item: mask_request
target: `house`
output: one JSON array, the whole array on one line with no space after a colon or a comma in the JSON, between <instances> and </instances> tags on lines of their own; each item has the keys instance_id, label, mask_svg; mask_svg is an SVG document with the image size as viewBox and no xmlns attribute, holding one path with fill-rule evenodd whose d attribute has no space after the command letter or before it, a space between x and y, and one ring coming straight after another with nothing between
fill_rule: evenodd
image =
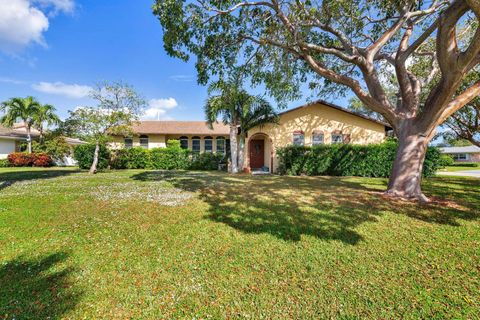
<instances>
[{"instance_id":1,"label":"house","mask_svg":"<svg viewBox=\"0 0 480 320\"><path fill-rule=\"evenodd\" d=\"M9 154L15 152L19 152L21 143L27 141L27 137L26 132L23 128L16 126L12 128L7 128L0 125L0 159L6 159ZM33 138L38 136L40 134L36 131L31 131L31 137Z\"/></svg>"},{"instance_id":2,"label":"house","mask_svg":"<svg viewBox=\"0 0 480 320\"><path fill-rule=\"evenodd\" d=\"M455 161L458 162L480 162L480 148L472 145L473 146L453 147L447 147L441 148L441 152L448 155L452 156Z\"/></svg>"},{"instance_id":3,"label":"house","mask_svg":"<svg viewBox=\"0 0 480 320\"><path fill-rule=\"evenodd\" d=\"M247 133L244 168L248 170L263 169L274 173L278 166L277 149L292 144L309 146L322 144L339 143L368 144L382 142L391 128L385 123L353 112L325 101L316 101L316 102L305 105L280 113L278 124L270 124L254 128ZM134 137L113 137L112 148L132 147L139 146L145 148L166 147L166 142L171 139L180 140L182 147L197 152L211 152L224 153L229 151L229 127L217 122L211 130L203 121L141 121L133 127Z\"/></svg>"}]
</instances>

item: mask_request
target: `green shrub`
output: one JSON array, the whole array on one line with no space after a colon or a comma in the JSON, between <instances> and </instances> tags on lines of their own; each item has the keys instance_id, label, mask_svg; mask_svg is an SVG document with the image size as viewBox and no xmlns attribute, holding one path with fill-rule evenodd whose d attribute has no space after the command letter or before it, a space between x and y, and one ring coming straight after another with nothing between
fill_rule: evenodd
<instances>
[{"instance_id":1,"label":"green shrub","mask_svg":"<svg viewBox=\"0 0 480 320\"><path fill-rule=\"evenodd\" d=\"M156 148L151 150L151 167L154 169L173 170L184 169L188 169L190 165L190 151L180 148L180 142L177 140L169 140L167 143L167 148Z\"/></svg>"},{"instance_id":2,"label":"green shrub","mask_svg":"<svg viewBox=\"0 0 480 320\"><path fill-rule=\"evenodd\" d=\"M455 164L454 160L451 156L446 154L442 154L440 157L439 162L439 166L442 168L449 166L453 166Z\"/></svg>"},{"instance_id":3,"label":"green shrub","mask_svg":"<svg viewBox=\"0 0 480 320\"><path fill-rule=\"evenodd\" d=\"M207 153L203 153L199 154L196 154L192 156L192 163L191 161L190 169L195 170L218 170L219 166L219 165L224 157L225 156L221 154Z\"/></svg>"},{"instance_id":4,"label":"green shrub","mask_svg":"<svg viewBox=\"0 0 480 320\"><path fill-rule=\"evenodd\" d=\"M311 176L320 175L343 176L386 177L390 175L395 157L397 146L395 142L389 141L381 144L369 145L355 145L345 144L321 145L312 147L298 146L290 146L279 149L277 153L280 161L278 171L281 174L294 175L307 175ZM423 173L425 177L433 176L440 166L440 152L437 148L429 147L427 153Z\"/></svg>"},{"instance_id":5,"label":"green shrub","mask_svg":"<svg viewBox=\"0 0 480 320\"><path fill-rule=\"evenodd\" d=\"M9 163L8 159L0 159L0 168L10 167L10 163Z\"/></svg>"},{"instance_id":6,"label":"green shrub","mask_svg":"<svg viewBox=\"0 0 480 320\"><path fill-rule=\"evenodd\" d=\"M112 169L144 169L150 167L150 151L141 147L135 147L133 148L116 150L112 152L110 164Z\"/></svg>"},{"instance_id":7,"label":"green shrub","mask_svg":"<svg viewBox=\"0 0 480 320\"><path fill-rule=\"evenodd\" d=\"M82 145L77 145L74 149L74 159L78 162L78 166L82 169L89 169L93 162L95 148L95 144L84 144ZM97 167L99 170L108 168L109 163L110 159L110 152L105 145L101 144L99 152L99 159Z\"/></svg>"},{"instance_id":8,"label":"green shrub","mask_svg":"<svg viewBox=\"0 0 480 320\"><path fill-rule=\"evenodd\" d=\"M461 167L470 167L468 168L475 167L480 167L480 163L475 163L459 162L455 162L450 166Z\"/></svg>"}]
</instances>

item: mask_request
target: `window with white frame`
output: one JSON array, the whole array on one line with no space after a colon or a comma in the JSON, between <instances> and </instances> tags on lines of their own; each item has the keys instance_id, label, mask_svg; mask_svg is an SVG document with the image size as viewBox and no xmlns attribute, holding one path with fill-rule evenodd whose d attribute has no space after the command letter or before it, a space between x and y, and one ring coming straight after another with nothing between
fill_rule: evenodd
<instances>
[{"instance_id":1,"label":"window with white frame","mask_svg":"<svg viewBox=\"0 0 480 320\"><path fill-rule=\"evenodd\" d=\"M324 134L320 132L314 132L312 135L312 145L319 145L324 144Z\"/></svg>"},{"instance_id":2,"label":"window with white frame","mask_svg":"<svg viewBox=\"0 0 480 320\"><path fill-rule=\"evenodd\" d=\"M336 133L332 133L331 138L332 144L339 144L343 143L343 135L341 134Z\"/></svg>"},{"instance_id":3,"label":"window with white frame","mask_svg":"<svg viewBox=\"0 0 480 320\"><path fill-rule=\"evenodd\" d=\"M299 146L303 146L304 144L304 133L302 132L294 132L293 135L293 145Z\"/></svg>"},{"instance_id":4,"label":"window with white frame","mask_svg":"<svg viewBox=\"0 0 480 320\"><path fill-rule=\"evenodd\" d=\"M129 149L133 147L133 138L129 137L125 137L127 138L124 138L124 142L125 148Z\"/></svg>"},{"instance_id":5,"label":"window with white frame","mask_svg":"<svg viewBox=\"0 0 480 320\"><path fill-rule=\"evenodd\" d=\"M188 137L186 136L182 136L181 138L180 136L179 142L180 140L180 145L182 149L188 149Z\"/></svg>"},{"instance_id":6,"label":"window with white frame","mask_svg":"<svg viewBox=\"0 0 480 320\"><path fill-rule=\"evenodd\" d=\"M225 138L223 137L217 137L216 140L216 153L220 154L224 154L225 152Z\"/></svg>"},{"instance_id":7,"label":"window with white frame","mask_svg":"<svg viewBox=\"0 0 480 320\"><path fill-rule=\"evenodd\" d=\"M200 137L196 136L192 137L192 152L197 153L201 152L200 151Z\"/></svg>"},{"instance_id":8,"label":"window with white frame","mask_svg":"<svg viewBox=\"0 0 480 320\"><path fill-rule=\"evenodd\" d=\"M149 143L149 137L146 135L142 135L139 137L140 143L140 147L145 148L143 149L148 149Z\"/></svg>"},{"instance_id":9,"label":"window with white frame","mask_svg":"<svg viewBox=\"0 0 480 320\"><path fill-rule=\"evenodd\" d=\"M453 159L456 161L464 161L469 160L469 154L453 154Z\"/></svg>"},{"instance_id":10,"label":"window with white frame","mask_svg":"<svg viewBox=\"0 0 480 320\"><path fill-rule=\"evenodd\" d=\"M206 153L212 153L213 151L213 138L210 136L208 136L204 138L204 142L205 150Z\"/></svg>"}]
</instances>

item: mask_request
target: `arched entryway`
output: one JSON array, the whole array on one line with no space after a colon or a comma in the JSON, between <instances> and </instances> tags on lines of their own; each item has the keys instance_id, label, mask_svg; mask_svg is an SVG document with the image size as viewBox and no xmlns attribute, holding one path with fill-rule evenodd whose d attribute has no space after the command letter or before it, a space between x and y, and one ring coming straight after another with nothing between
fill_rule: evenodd
<instances>
[{"instance_id":1,"label":"arched entryway","mask_svg":"<svg viewBox=\"0 0 480 320\"><path fill-rule=\"evenodd\" d=\"M252 172L255 171L272 172L272 142L268 135L261 133L256 133L249 138L248 141L247 157L248 161L247 166Z\"/></svg>"}]
</instances>

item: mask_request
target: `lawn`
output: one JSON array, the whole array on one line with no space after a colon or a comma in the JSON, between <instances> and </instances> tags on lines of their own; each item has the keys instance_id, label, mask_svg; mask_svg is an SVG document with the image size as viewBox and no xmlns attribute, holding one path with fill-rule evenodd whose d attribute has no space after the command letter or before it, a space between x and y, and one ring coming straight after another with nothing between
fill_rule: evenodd
<instances>
[{"instance_id":1,"label":"lawn","mask_svg":"<svg viewBox=\"0 0 480 320\"><path fill-rule=\"evenodd\" d=\"M107 319L224 319L311 319L328 318L351 319L407 319L434 318L476 319L480 317L480 180L441 176L424 181L424 189L436 202L426 205L387 200L380 194L387 184L385 179L355 178L254 176L199 172L123 171L102 173L92 176L70 169L0 169L0 318L15 319Z\"/></svg>"},{"instance_id":2,"label":"lawn","mask_svg":"<svg viewBox=\"0 0 480 320\"><path fill-rule=\"evenodd\" d=\"M441 171L452 172L461 171L465 171L480 170L480 163L472 163L468 165L458 165L448 166L440 170Z\"/></svg>"}]
</instances>

